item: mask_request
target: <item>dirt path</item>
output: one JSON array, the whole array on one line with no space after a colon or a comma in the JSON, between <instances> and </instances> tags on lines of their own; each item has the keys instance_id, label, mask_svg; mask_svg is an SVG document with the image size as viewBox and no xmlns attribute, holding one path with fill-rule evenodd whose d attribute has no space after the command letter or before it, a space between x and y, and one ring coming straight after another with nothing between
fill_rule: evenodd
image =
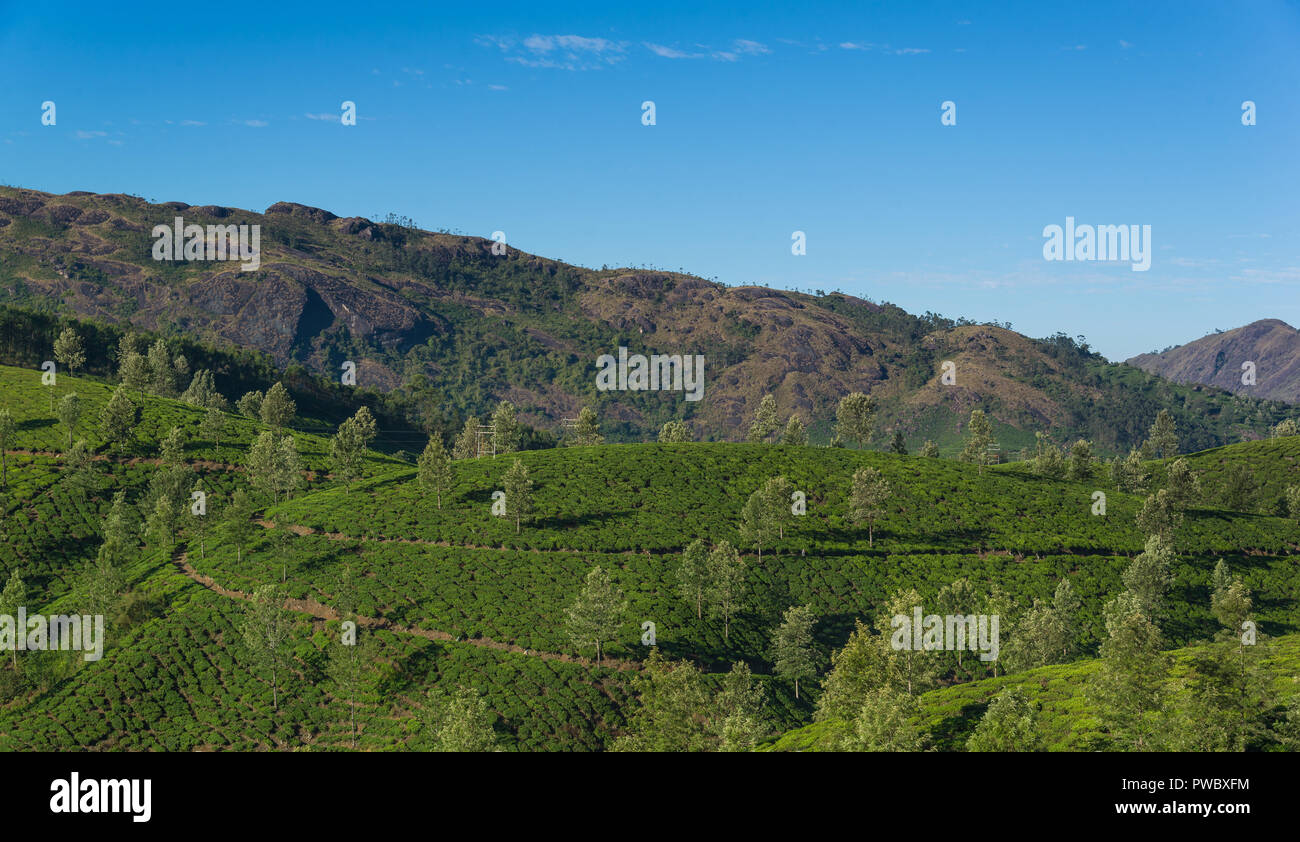
<instances>
[{"instance_id":1,"label":"dirt path","mask_svg":"<svg viewBox=\"0 0 1300 842\"><path fill-rule=\"evenodd\" d=\"M383 618L357 616L356 621L361 626L416 636L435 641L454 642L525 655L545 660L560 661L587 666L594 666L589 660L560 653L536 651L486 638L469 638L457 641L455 637L446 632L400 625ZM206 589L224 597L244 601L252 601L252 594L224 587L209 576L200 573L189 563L187 549L172 557L172 562L179 572ZM342 618L336 609L316 601L286 598L284 608L327 621L336 621ZM642 666L637 662L606 658L601 666L622 671L639 670Z\"/></svg>"}]
</instances>

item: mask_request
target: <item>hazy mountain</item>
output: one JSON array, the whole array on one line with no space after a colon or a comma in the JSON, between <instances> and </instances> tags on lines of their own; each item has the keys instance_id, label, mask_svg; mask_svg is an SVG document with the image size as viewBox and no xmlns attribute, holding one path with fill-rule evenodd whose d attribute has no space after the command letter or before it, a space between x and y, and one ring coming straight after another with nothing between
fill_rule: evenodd
<instances>
[{"instance_id":1,"label":"hazy mountain","mask_svg":"<svg viewBox=\"0 0 1300 842\"><path fill-rule=\"evenodd\" d=\"M1232 330L1211 334L1181 346L1159 353L1142 354L1126 361L1131 365L1180 383L1199 383L1216 386L1240 394L1295 403L1300 401L1300 331L1279 319L1263 319ZM1242 366L1249 362L1254 364L1255 384L1242 383L1247 372Z\"/></svg>"}]
</instances>

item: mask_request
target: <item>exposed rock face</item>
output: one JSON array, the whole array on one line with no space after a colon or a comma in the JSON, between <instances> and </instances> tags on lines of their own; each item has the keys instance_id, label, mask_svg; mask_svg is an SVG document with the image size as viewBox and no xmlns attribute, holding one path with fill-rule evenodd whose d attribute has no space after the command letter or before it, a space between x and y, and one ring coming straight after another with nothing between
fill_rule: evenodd
<instances>
[{"instance_id":1,"label":"exposed rock face","mask_svg":"<svg viewBox=\"0 0 1300 842\"><path fill-rule=\"evenodd\" d=\"M1209 335L1162 353L1139 355L1128 360L1129 364L1178 382L1212 385L1240 394L1291 402L1300 402L1300 333L1288 324L1276 319L1265 319L1231 330ZM1242 383L1244 375L1243 364L1254 363L1255 384Z\"/></svg>"}]
</instances>

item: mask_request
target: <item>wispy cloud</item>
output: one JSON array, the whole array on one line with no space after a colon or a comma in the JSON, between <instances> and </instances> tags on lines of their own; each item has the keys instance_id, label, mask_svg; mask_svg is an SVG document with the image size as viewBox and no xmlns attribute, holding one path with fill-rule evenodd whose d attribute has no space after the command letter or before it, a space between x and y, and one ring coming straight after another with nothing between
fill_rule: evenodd
<instances>
[{"instance_id":1,"label":"wispy cloud","mask_svg":"<svg viewBox=\"0 0 1300 842\"><path fill-rule=\"evenodd\" d=\"M92 131L78 130L75 136L79 139L91 139L106 136L107 133L103 131Z\"/></svg>"},{"instance_id":2,"label":"wispy cloud","mask_svg":"<svg viewBox=\"0 0 1300 842\"><path fill-rule=\"evenodd\" d=\"M265 127L269 125L269 123L262 120L251 119L240 121L245 125L251 127Z\"/></svg>"},{"instance_id":3,"label":"wispy cloud","mask_svg":"<svg viewBox=\"0 0 1300 842\"><path fill-rule=\"evenodd\" d=\"M182 120L180 125L185 126L195 126L193 127L203 126L207 125L206 122L194 120Z\"/></svg>"},{"instance_id":4,"label":"wispy cloud","mask_svg":"<svg viewBox=\"0 0 1300 842\"><path fill-rule=\"evenodd\" d=\"M627 43L598 37L589 37L577 35L553 35L533 34L521 40L512 37L496 36L481 36L475 39L480 45L497 47L505 56L507 61L530 67L572 70L591 70L609 66L624 59Z\"/></svg>"},{"instance_id":5,"label":"wispy cloud","mask_svg":"<svg viewBox=\"0 0 1300 842\"><path fill-rule=\"evenodd\" d=\"M326 121L339 122L341 119L341 114L335 113L321 112L323 113L305 113L304 116L308 119L320 121Z\"/></svg>"},{"instance_id":6,"label":"wispy cloud","mask_svg":"<svg viewBox=\"0 0 1300 842\"><path fill-rule=\"evenodd\" d=\"M1120 47L1126 49L1131 48L1134 44L1121 39L1119 42Z\"/></svg>"},{"instance_id":7,"label":"wispy cloud","mask_svg":"<svg viewBox=\"0 0 1300 842\"><path fill-rule=\"evenodd\" d=\"M746 39L736 39L726 48L715 48L702 44L695 44L693 50L684 50L677 47L647 42L643 44L649 51L662 58L677 59L706 59L729 62L739 61L743 57L769 54L771 50L766 44Z\"/></svg>"}]
</instances>

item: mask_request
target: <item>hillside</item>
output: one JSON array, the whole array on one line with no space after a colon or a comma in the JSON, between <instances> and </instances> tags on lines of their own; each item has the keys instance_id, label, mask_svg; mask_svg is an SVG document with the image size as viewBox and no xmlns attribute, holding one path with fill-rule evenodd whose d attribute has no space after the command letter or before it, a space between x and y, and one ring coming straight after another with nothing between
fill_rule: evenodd
<instances>
[{"instance_id":1,"label":"hillside","mask_svg":"<svg viewBox=\"0 0 1300 842\"><path fill-rule=\"evenodd\" d=\"M1119 491L1100 467L1084 482L1038 477L1021 464L984 469L950 460L834 448L722 443L608 445L559 448L453 461L441 504L408 464L372 452L350 487L334 476L330 442L317 434L289 431L304 467L304 488L278 501L256 490L246 454L263 422L231 414L220 448L203 438L196 407L145 393L132 442L123 449L100 441L94 420L113 386L87 378L60 378L58 392L76 391L91 408L75 431L95 452L88 475L68 464L65 435L35 370L0 367L0 403L17 422L6 452L9 482L0 501L0 579L17 571L26 583L29 611L79 608L96 593L87 584L117 492L124 492L134 540L118 570L121 579L104 660L85 664L72 654L29 652L0 669L0 749L351 749L350 716L358 717L357 748L373 750L425 748L423 717L428 691L471 687L483 697L502 747L521 750L601 750L629 731L637 709L637 683L651 648L641 643L642 622L656 624L658 652L699 665L712 687L737 660L750 666L766 706L765 736L774 737L811 721L818 681L796 698L791 683L772 674L771 634L789 606L809 604L816 616L814 637L823 654L844 646L857 621L873 622L892 593L912 587L928 605L954 580L969 579L971 613L1000 590L1010 601L1003 647L1016 641L1015 618L1067 578L1081 603L1072 643L1090 655L1105 635L1101 606L1124 587L1122 573L1145 543L1133 520L1143 497ZM1208 602L1211 571L1219 558L1250 588L1261 633L1293 639L1300 630L1300 528L1294 518L1223 508L1214 473L1239 464L1260 477L1285 477L1300 456L1300 437L1241 444L1187 457L1205 476L1204 496L1190 504L1178 531L1164 632L1171 647L1196 644L1218 628ZM677 579L684 549L696 539L737 544L744 560L743 596L728 621L683 599ZM210 519L184 518L166 547L141 528L159 492L159 439L175 426L185 431L185 481L207 489ZM566 611L598 565L627 599L628 608L599 665L566 635ZM781 474L807 496L807 514L783 519L784 533L758 548L739 528L747 499L767 479ZM278 584L291 620L275 686L241 631L255 590ZM847 516L851 477L864 465L877 469L892 488L871 536ZM351 613L372 643L358 691L343 693L333 661L342 619ZM535 506L519 527L492 513L493 495L517 458L528 469ZM994 668L970 661L944 678L977 702ZM236 489L255 495L247 538L233 537L227 518ZM1105 517L1089 511L1097 488L1109 495Z\"/></svg>"},{"instance_id":2,"label":"hillside","mask_svg":"<svg viewBox=\"0 0 1300 842\"><path fill-rule=\"evenodd\" d=\"M484 416L503 397L519 406L523 423L553 433L586 404L595 408L611 441L646 440L670 419L685 417L701 440L739 440L763 395L773 393L783 414L801 415L816 444L828 441L837 401L852 390L870 393L880 401L879 437L899 430L913 450L930 438L952 454L972 408L989 410L1004 450L1026 447L1037 430L1050 429L1059 441L1089 437L1102 452L1124 452L1141 441L1157 410L1168 407L1194 449L1262 437L1290 408L1199 387L1176 386L1127 366L1110 364L1063 334L1037 341L1000 327L909 314L898 308L836 293L813 295L749 286L730 287L681 273L639 269L585 269L517 251L494 254L492 240L418 230L279 201L261 213L234 208L146 202L138 197L75 192L63 195L0 186L0 304L197 342L261 353L278 369L294 366L335 381L345 360L357 363L357 384L401 405L410 424L450 435L471 415ZM596 359L623 346L631 352L702 355L706 358L704 399L687 402L681 393L597 391L594 380ZM191 225L261 225L259 267L246 273L233 263L154 261L151 229L178 216ZM35 347L12 348L4 362L26 364ZM939 383L943 362L956 365L956 384Z\"/></svg>"},{"instance_id":3,"label":"hillside","mask_svg":"<svg viewBox=\"0 0 1300 842\"><path fill-rule=\"evenodd\" d=\"M1127 360L1128 364L1179 383L1205 384L1243 395L1293 403L1300 402L1300 333L1287 323L1276 319L1263 319L1241 327L1212 334L1166 351L1139 355ZM1243 383L1243 365L1253 361L1255 368L1255 383Z\"/></svg>"}]
</instances>

